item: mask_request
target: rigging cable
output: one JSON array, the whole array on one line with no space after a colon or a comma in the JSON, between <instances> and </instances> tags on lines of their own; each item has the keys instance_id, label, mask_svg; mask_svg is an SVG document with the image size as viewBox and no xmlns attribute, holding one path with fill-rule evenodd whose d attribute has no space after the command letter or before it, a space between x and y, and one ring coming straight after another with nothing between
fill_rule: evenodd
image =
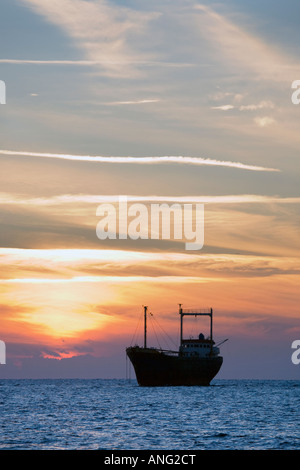
<instances>
[{"instance_id":1,"label":"rigging cable","mask_svg":"<svg viewBox=\"0 0 300 470\"><path fill-rule=\"evenodd\" d=\"M162 349L161 345L160 345L158 337L155 329L154 322L154 318L152 313L150 313L151 325L155 336L158 344L159 348Z\"/></svg>"},{"instance_id":2,"label":"rigging cable","mask_svg":"<svg viewBox=\"0 0 300 470\"><path fill-rule=\"evenodd\" d=\"M168 334L156 319L157 318L153 317L154 320L158 326L163 332L175 347L176 348L177 346L174 341Z\"/></svg>"},{"instance_id":3,"label":"rigging cable","mask_svg":"<svg viewBox=\"0 0 300 470\"><path fill-rule=\"evenodd\" d=\"M134 341L137 335L138 328L140 327L141 319L142 319L142 315L140 315L138 319L138 320L135 331L132 338L131 343L130 345L132 346L133 345L133 341Z\"/></svg>"}]
</instances>

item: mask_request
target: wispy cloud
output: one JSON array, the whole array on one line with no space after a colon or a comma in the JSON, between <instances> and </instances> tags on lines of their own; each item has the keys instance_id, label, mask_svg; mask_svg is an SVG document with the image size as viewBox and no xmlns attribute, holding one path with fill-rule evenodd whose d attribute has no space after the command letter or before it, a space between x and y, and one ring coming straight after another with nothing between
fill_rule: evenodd
<instances>
[{"instance_id":1,"label":"wispy cloud","mask_svg":"<svg viewBox=\"0 0 300 470\"><path fill-rule=\"evenodd\" d=\"M1 283L10 283L14 284L19 283L41 284L50 283L94 283L105 282L109 283L114 282L122 283L143 282L150 282L159 283L163 282L168 283L179 283L181 284L193 282L202 283L200 282L208 283L206 282L219 281L226 282L226 279L205 278L189 276L131 276L128 275L124 276L81 276L64 279L66 278L18 278L3 280L1 280Z\"/></svg>"},{"instance_id":2,"label":"wispy cloud","mask_svg":"<svg viewBox=\"0 0 300 470\"><path fill-rule=\"evenodd\" d=\"M272 117L266 116L262 116L264 117L256 117L254 120L255 124L260 127L267 127L273 124L275 121Z\"/></svg>"},{"instance_id":3,"label":"wispy cloud","mask_svg":"<svg viewBox=\"0 0 300 470\"><path fill-rule=\"evenodd\" d=\"M31 59L0 59L0 64L25 65L55 65L88 66L119 66L124 65L124 61L100 60L75 60L65 59L59 60L51 59L53 60ZM154 61L152 60L132 60L131 62L127 61L126 64L139 67L152 67L181 68L198 67L209 67L209 64L199 64L179 62Z\"/></svg>"},{"instance_id":4,"label":"wispy cloud","mask_svg":"<svg viewBox=\"0 0 300 470\"><path fill-rule=\"evenodd\" d=\"M142 34L149 20L157 17L157 13L148 13L136 11L120 6L115 6L104 0L99 0L95 2L89 2L82 0L43 0L22 0L25 4L44 17L48 21L60 27L70 37L74 40L74 44L83 51L89 63L101 63L103 73L110 76L121 76L131 77L136 75L137 70L132 64L145 60L145 56L137 52L136 47L131 44L129 39L132 34ZM86 65L85 61L80 64Z\"/></svg>"},{"instance_id":5,"label":"wispy cloud","mask_svg":"<svg viewBox=\"0 0 300 470\"><path fill-rule=\"evenodd\" d=\"M199 12L199 20L201 24L200 32L215 46L218 59L223 61L227 64L238 68L239 74L243 71L254 74L256 78L262 78L274 81L290 80L291 74L295 77L295 73L300 71L300 68L296 61L283 51L273 45L269 44L262 38L233 21L227 16L220 14L213 9L205 5L196 5L195 10Z\"/></svg>"},{"instance_id":6,"label":"wispy cloud","mask_svg":"<svg viewBox=\"0 0 300 470\"><path fill-rule=\"evenodd\" d=\"M261 101L260 103L256 104L241 105L239 108L239 110L244 111L244 110L249 111L247 110L252 111L269 108L269 109L273 109L274 108L274 104L270 101Z\"/></svg>"},{"instance_id":7,"label":"wispy cloud","mask_svg":"<svg viewBox=\"0 0 300 470\"><path fill-rule=\"evenodd\" d=\"M239 93L230 92L226 91L219 91L210 96L211 99L215 101L218 101L231 98L234 102L238 103L239 102L244 98L243 94Z\"/></svg>"},{"instance_id":8,"label":"wispy cloud","mask_svg":"<svg viewBox=\"0 0 300 470\"><path fill-rule=\"evenodd\" d=\"M154 156L142 157L122 156L76 155L64 154L44 153L7 150L0 150L0 155L21 156L44 158L62 159L65 160L81 161L97 163L126 164L161 164L166 163L196 165L219 166L244 170L269 172L280 171L279 169L262 167L260 166L246 164L239 162L225 161L199 157L183 156Z\"/></svg>"},{"instance_id":9,"label":"wispy cloud","mask_svg":"<svg viewBox=\"0 0 300 470\"><path fill-rule=\"evenodd\" d=\"M20 65L24 64L33 65L68 65L85 66L98 65L102 63L98 61L82 60L42 60L20 59L0 59L0 63L5 64L13 64Z\"/></svg>"},{"instance_id":10,"label":"wispy cloud","mask_svg":"<svg viewBox=\"0 0 300 470\"><path fill-rule=\"evenodd\" d=\"M109 106L128 105L134 105L147 104L156 103L162 101L159 99L139 99L141 100L137 100L119 101L114 101L102 103L103 104Z\"/></svg>"},{"instance_id":11,"label":"wispy cloud","mask_svg":"<svg viewBox=\"0 0 300 470\"><path fill-rule=\"evenodd\" d=\"M231 110L235 108L235 106L229 104L227 105L223 105L211 107L213 109L215 109L225 111Z\"/></svg>"},{"instance_id":12,"label":"wispy cloud","mask_svg":"<svg viewBox=\"0 0 300 470\"><path fill-rule=\"evenodd\" d=\"M262 276L283 273L289 274L299 272L299 262L292 257L256 256L249 254L202 254L201 256L193 254L168 252L163 253L116 250L58 249L15 249L1 248L0 253L4 270L0 278L0 282L19 283L83 282L118 281L122 282L147 279L155 281L173 281L182 279L186 276L187 282L195 280L201 281L220 280L220 274L225 271L227 276L243 275L248 276ZM13 272L6 269L11 265L15 266Z\"/></svg>"},{"instance_id":13,"label":"wispy cloud","mask_svg":"<svg viewBox=\"0 0 300 470\"><path fill-rule=\"evenodd\" d=\"M213 109L221 110L226 111L234 109L241 111L255 111L263 109L272 109L276 106L270 101L261 101L260 103L254 104L248 104L237 106L230 104L223 105L211 107Z\"/></svg>"},{"instance_id":14,"label":"wispy cloud","mask_svg":"<svg viewBox=\"0 0 300 470\"><path fill-rule=\"evenodd\" d=\"M223 195L215 196L211 195L199 196L163 196L151 195L147 196L135 195L126 195L127 201L130 202L161 203L165 202L169 203L192 204L198 203L209 204L300 204L300 197L286 197L259 195L239 194L241 195ZM42 197L29 198L23 196L19 196L7 193L0 193L0 204L7 205L45 206L50 206L79 203L85 204L118 203L120 195L105 195L83 194L66 194L49 197L48 198Z\"/></svg>"}]
</instances>

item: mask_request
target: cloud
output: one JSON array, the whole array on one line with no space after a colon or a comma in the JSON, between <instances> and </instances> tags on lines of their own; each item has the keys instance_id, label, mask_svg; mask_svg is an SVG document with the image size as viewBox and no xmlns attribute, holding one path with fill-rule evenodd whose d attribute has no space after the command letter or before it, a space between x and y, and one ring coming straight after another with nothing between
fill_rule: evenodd
<instances>
[{"instance_id":1,"label":"cloud","mask_svg":"<svg viewBox=\"0 0 300 470\"><path fill-rule=\"evenodd\" d=\"M85 66L98 65L102 63L103 62L98 61L80 60L41 60L21 59L0 59L0 63L6 64L25 65L68 65Z\"/></svg>"},{"instance_id":2,"label":"cloud","mask_svg":"<svg viewBox=\"0 0 300 470\"><path fill-rule=\"evenodd\" d=\"M238 109L242 111L247 110L253 111L268 108L272 109L274 108L274 104L270 101L261 101L261 102L257 104L241 105Z\"/></svg>"},{"instance_id":3,"label":"cloud","mask_svg":"<svg viewBox=\"0 0 300 470\"><path fill-rule=\"evenodd\" d=\"M260 103L256 104L251 104L245 105L235 106L231 104L216 106L210 108L213 109L217 109L225 111L236 109L240 111L254 111L263 109L267 108L272 109L276 106L270 101L261 101Z\"/></svg>"},{"instance_id":4,"label":"cloud","mask_svg":"<svg viewBox=\"0 0 300 470\"><path fill-rule=\"evenodd\" d=\"M138 100L120 101L115 101L104 103L102 103L108 106L121 105L136 105L143 104L156 103L162 101L158 99L141 99L143 100Z\"/></svg>"},{"instance_id":5,"label":"cloud","mask_svg":"<svg viewBox=\"0 0 300 470\"><path fill-rule=\"evenodd\" d=\"M293 257L284 256L279 257L263 255L261 256L237 254L210 254L204 253L200 255L173 252L161 253L138 252L122 250L96 250L78 249L74 250L36 249L27 250L2 248L0 252L4 268L14 262L14 273L7 273L1 278L0 283L5 284L45 284L86 283L163 282L184 282L206 282L217 281L226 282L231 277L239 276L248 277L299 274L300 270L299 261ZM52 267L52 275L49 276L48 265ZM226 272L226 277L222 276Z\"/></svg>"},{"instance_id":6,"label":"cloud","mask_svg":"<svg viewBox=\"0 0 300 470\"><path fill-rule=\"evenodd\" d=\"M149 20L157 17L156 13L145 13L136 11L120 6L114 6L103 0L92 2L81 0L43 0L22 0L25 4L33 9L33 11L43 16L49 22L58 26L70 37L74 40L75 45L83 51L88 61L82 61L81 65L101 63L103 75L114 76L133 77L137 75L137 68L132 65L145 60L145 55L136 52L136 47L130 44L130 36L142 34ZM69 64L75 64L72 60Z\"/></svg>"},{"instance_id":7,"label":"cloud","mask_svg":"<svg viewBox=\"0 0 300 470\"><path fill-rule=\"evenodd\" d=\"M300 197L285 197L249 194L240 194L238 195L220 195L216 196L212 195L194 196L163 196L151 195L147 196L135 195L125 195L128 203L134 202L157 203L177 203L186 204L190 203L217 204L300 204ZM69 204L76 204L81 203L85 204L118 203L121 195L106 195L84 194L65 194L53 196L48 198L44 197L38 197L30 198L7 193L0 193L0 204L5 205L47 206L51 206Z\"/></svg>"},{"instance_id":8,"label":"cloud","mask_svg":"<svg viewBox=\"0 0 300 470\"><path fill-rule=\"evenodd\" d=\"M255 124L260 127L267 127L275 123L275 120L273 118L266 116L262 117L256 117L254 120Z\"/></svg>"},{"instance_id":9,"label":"cloud","mask_svg":"<svg viewBox=\"0 0 300 470\"><path fill-rule=\"evenodd\" d=\"M234 101L235 102L240 102L244 97L244 95L240 93L220 91L217 92L210 96L211 99L215 101L218 101L229 98L230 96Z\"/></svg>"},{"instance_id":10,"label":"cloud","mask_svg":"<svg viewBox=\"0 0 300 470\"><path fill-rule=\"evenodd\" d=\"M225 111L226 111L236 108L232 105L220 105L222 106L216 106L211 108L213 109L217 109Z\"/></svg>"},{"instance_id":11,"label":"cloud","mask_svg":"<svg viewBox=\"0 0 300 470\"><path fill-rule=\"evenodd\" d=\"M209 42L215 46L218 60L221 60L231 67L235 66L240 72L251 73L257 78L267 79L272 81L286 81L290 82L290 77L295 75L300 69L296 61L283 51L278 49L274 46L267 43L261 38L232 21L227 17L218 13L211 8L205 5L196 5L195 10L199 12L198 23L200 22L201 26L198 30Z\"/></svg>"},{"instance_id":12,"label":"cloud","mask_svg":"<svg viewBox=\"0 0 300 470\"><path fill-rule=\"evenodd\" d=\"M82 66L86 67L95 66L111 66L112 62L103 60L72 60L68 59L56 60L43 60L39 59L35 60L31 59L0 59L0 64L23 65L58 65ZM131 62L127 62L127 64L141 68L144 67L154 67L177 68L186 68L195 67L196 65L192 63L176 62L145 60L132 60ZM116 62L112 64L120 66L124 65L124 62ZM208 67L208 64L198 64L197 63L197 67Z\"/></svg>"},{"instance_id":13,"label":"cloud","mask_svg":"<svg viewBox=\"0 0 300 470\"><path fill-rule=\"evenodd\" d=\"M217 281L227 282L225 278L219 279L195 276L150 276L144 275L136 276L124 275L122 276L82 276L67 278L23 278L5 279L1 279L1 283L10 284L35 284L80 283L125 283L151 282L158 283L178 283L183 284L193 282L199 283Z\"/></svg>"},{"instance_id":14,"label":"cloud","mask_svg":"<svg viewBox=\"0 0 300 470\"><path fill-rule=\"evenodd\" d=\"M269 168L258 166L245 164L240 162L224 161L200 157L180 156L151 156L147 157L117 156L101 156L81 155L59 154L21 151L0 150L0 155L21 156L45 158L50 158L67 160L91 162L95 163L142 164L157 164L170 163L194 165L201 165L218 166L253 171L262 171L269 172L280 171L279 169Z\"/></svg>"},{"instance_id":15,"label":"cloud","mask_svg":"<svg viewBox=\"0 0 300 470\"><path fill-rule=\"evenodd\" d=\"M2 303L0 305L0 309L1 321L7 320L11 320L12 317L16 317L21 320L22 319L29 313L32 311L32 307L26 306L28 305L16 304L12 304L14 305Z\"/></svg>"}]
</instances>

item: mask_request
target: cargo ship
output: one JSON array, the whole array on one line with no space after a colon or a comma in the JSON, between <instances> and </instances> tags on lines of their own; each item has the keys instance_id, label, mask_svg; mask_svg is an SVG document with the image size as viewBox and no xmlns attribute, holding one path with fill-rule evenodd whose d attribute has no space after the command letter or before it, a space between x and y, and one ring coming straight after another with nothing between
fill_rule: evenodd
<instances>
[{"instance_id":1,"label":"cargo ship","mask_svg":"<svg viewBox=\"0 0 300 470\"><path fill-rule=\"evenodd\" d=\"M143 348L137 345L128 347L126 353L132 364L134 369L137 381L140 386L208 386L212 380L218 373L223 363L223 358L220 354L219 346L227 340L223 341L216 346L213 340L213 308L192 310L183 309L181 304L179 304L180 326L180 345L178 351L160 349L147 346L147 311L148 307L144 306L144 343ZM195 338L184 339L183 334L183 320L185 316L208 316L210 320L210 333L207 338L201 333Z\"/></svg>"}]
</instances>

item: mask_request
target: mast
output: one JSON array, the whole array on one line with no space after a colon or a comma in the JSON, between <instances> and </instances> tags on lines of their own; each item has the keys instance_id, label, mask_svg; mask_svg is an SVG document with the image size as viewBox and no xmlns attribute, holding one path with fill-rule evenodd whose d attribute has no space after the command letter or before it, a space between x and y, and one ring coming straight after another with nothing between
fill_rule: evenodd
<instances>
[{"instance_id":1,"label":"mast","mask_svg":"<svg viewBox=\"0 0 300 470\"><path fill-rule=\"evenodd\" d=\"M149 307L145 306L144 307L144 348L148 347L147 346L147 308Z\"/></svg>"},{"instance_id":2,"label":"mast","mask_svg":"<svg viewBox=\"0 0 300 470\"><path fill-rule=\"evenodd\" d=\"M180 346L182 345L183 337L183 318L185 315L192 316L209 316L210 318L210 340L213 341L213 310L212 308L208 309L203 309L191 310L187 309L183 310L181 306L183 304L179 304L180 324Z\"/></svg>"},{"instance_id":3,"label":"mast","mask_svg":"<svg viewBox=\"0 0 300 470\"><path fill-rule=\"evenodd\" d=\"M180 346L182 345L183 333L183 317L181 305L183 304L179 304L179 308L180 320Z\"/></svg>"}]
</instances>

